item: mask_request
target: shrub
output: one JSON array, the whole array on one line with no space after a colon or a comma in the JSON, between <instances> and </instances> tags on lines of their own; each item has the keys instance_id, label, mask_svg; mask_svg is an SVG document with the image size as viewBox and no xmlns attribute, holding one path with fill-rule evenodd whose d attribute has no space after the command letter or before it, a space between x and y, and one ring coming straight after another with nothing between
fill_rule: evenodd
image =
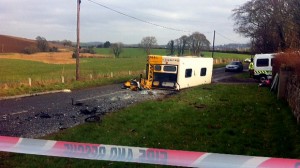
<instances>
[{"instance_id":1,"label":"shrub","mask_svg":"<svg viewBox=\"0 0 300 168\"><path fill-rule=\"evenodd\" d=\"M76 58L77 53L76 52L75 50L72 55L72 58Z\"/></svg>"},{"instance_id":2,"label":"shrub","mask_svg":"<svg viewBox=\"0 0 300 168\"><path fill-rule=\"evenodd\" d=\"M293 70L296 74L298 76L300 76L300 52L298 51L289 51L287 52L278 54L275 59L273 66L274 66L274 71L275 73L279 72L280 67Z\"/></svg>"},{"instance_id":3,"label":"shrub","mask_svg":"<svg viewBox=\"0 0 300 168\"><path fill-rule=\"evenodd\" d=\"M30 47L26 47L23 49L23 53L28 54L33 54L39 52L39 49L37 47L33 46L28 46Z\"/></svg>"},{"instance_id":4,"label":"shrub","mask_svg":"<svg viewBox=\"0 0 300 168\"><path fill-rule=\"evenodd\" d=\"M58 52L58 48L56 47L51 47L53 48L49 48L49 52Z\"/></svg>"}]
</instances>

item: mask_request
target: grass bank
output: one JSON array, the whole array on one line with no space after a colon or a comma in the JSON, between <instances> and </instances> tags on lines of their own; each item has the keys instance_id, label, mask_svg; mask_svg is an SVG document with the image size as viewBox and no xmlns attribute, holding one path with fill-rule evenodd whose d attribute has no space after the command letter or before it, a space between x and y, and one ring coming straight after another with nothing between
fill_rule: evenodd
<instances>
[{"instance_id":1,"label":"grass bank","mask_svg":"<svg viewBox=\"0 0 300 168\"><path fill-rule=\"evenodd\" d=\"M232 154L275 157L294 158L300 158L300 129L293 117L292 113L285 103L276 99L276 97L265 88L258 88L257 85L225 85L218 84L214 85L207 85L181 91L178 95L162 100L145 102L114 113L107 114L101 123L90 123L81 125L44 138L56 140L94 143L133 146L195 151ZM153 167L155 166L127 163L122 163L102 161L96 161L50 157L17 154L13 154L2 160L4 167Z\"/></svg>"}]
</instances>

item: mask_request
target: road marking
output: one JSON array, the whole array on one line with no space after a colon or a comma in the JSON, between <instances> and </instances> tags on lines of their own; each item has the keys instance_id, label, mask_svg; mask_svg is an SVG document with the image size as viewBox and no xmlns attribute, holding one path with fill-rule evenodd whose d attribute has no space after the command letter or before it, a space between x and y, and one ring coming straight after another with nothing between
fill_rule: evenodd
<instances>
[{"instance_id":1,"label":"road marking","mask_svg":"<svg viewBox=\"0 0 300 168\"><path fill-rule=\"evenodd\" d=\"M127 90L123 91L120 91L116 92L103 95L92 97L83 99L75 100L77 101L81 102L79 101L84 101L92 99L94 99L102 97L108 96L119 93L127 92Z\"/></svg>"},{"instance_id":2,"label":"road marking","mask_svg":"<svg viewBox=\"0 0 300 168\"><path fill-rule=\"evenodd\" d=\"M2 115L2 119L3 117L4 119L8 116L18 115L19 114L27 113L30 111L24 110L22 111L11 113L6 114Z\"/></svg>"},{"instance_id":3,"label":"road marking","mask_svg":"<svg viewBox=\"0 0 300 168\"><path fill-rule=\"evenodd\" d=\"M69 93L72 91L69 89L64 89L62 90L49 91L45 92L37 93L28 94L13 96L4 97L0 97L0 100L6 100L13 99L17 99L26 97L37 96L48 94L59 93Z\"/></svg>"},{"instance_id":4,"label":"road marking","mask_svg":"<svg viewBox=\"0 0 300 168\"><path fill-rule=\"evenodd\" d=\"M24 113L28 113L30 111L24 110L22 111L11 113L8 115L16 115Z\"/></svg>"}]
</instances>

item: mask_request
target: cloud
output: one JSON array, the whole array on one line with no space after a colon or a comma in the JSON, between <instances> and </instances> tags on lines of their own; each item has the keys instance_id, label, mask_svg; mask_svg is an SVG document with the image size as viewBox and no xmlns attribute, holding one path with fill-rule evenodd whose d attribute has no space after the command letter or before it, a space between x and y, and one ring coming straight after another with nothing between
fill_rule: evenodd
<instances>
[{"instance_id":1,"label":"cloud","mask_svg":"<svg viewBox=\"0 0 300 168\"><path fill-rule=\"evenodd\" d=\"M110 41L115 42L120 41L124 43L139 43L143 37L151 35L155 36L160 44L165 44L170 40L178 38L183 35L198 31L205 34L208 39L212 39L212 32L215 30L229 38L217 37L218 44L222 44L235 42L247 42L247 40L234 33L233 28L233 21L230 17L233 9L246 2L248 0L188 0L184 1L180 0L126 0L122 1L118 0L82 0L81 7L81 41ZM2 0L0 3L1 34L5 34L19 36L29 38L34 38L37 36L42 36L49 40L59 40L68 39L74 41L76 40L76 1L64 0L28 0L24 1L14 0ZM148 22L175 29L184 30L182 31L174 31L151 25L125 16L98 5L92 2L100 3L120 12Z\"/></svg>"}]
</instances>

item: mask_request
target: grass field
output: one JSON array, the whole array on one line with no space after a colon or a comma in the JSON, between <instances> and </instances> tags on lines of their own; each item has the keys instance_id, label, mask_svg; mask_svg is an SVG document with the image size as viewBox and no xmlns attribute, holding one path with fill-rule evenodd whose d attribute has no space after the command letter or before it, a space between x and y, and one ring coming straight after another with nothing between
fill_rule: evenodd
<instances>
[{"instance_id":1,"label":"grass field","mask_svg":"<svg viewBox=\"0 0 300 168\"><path fill-rule=\"evenodd\" d=\"M121 53L120 57L128 58L133 57L135 58L140 57L146 57L147 55L142 48L124 48L122 53ZM251 55L243 54L239 54L225 53L215 52L214 54L214 58L222 58L239 59L244 60L245 58L249 58L250 56ZM96 48L95 50L97 54L109 55L113 56L109 48ZM167 50L165 49L153 49L151 54L156 55L168 55ZM206 57L211 57L213 53L209 52L202 52L202 54ZM190 55L187 50L185 54Z\"/></svg>"},{"instance_id":2,"label":"grass field","mask_svg":"<svg viewBox=\"0 0 300 168\"><path fill-rule=\"evenodd\" d=\"M123 48L123 50L120 56L122 58L133 58L146 57L147 55L145 51L143 49L139 48ZM109 48L97 48L95 49L96 53L101 54L109 55L114 56ZM164 49L153 49L152 52L153 55L166 55L166 50Z\"/></svg>"},{"instance_id":3,"label":"grass field","mask_svg":"<svg viewBox=\"0 0 300 168\"><path fill-rule=\"evenodd\" d=\"M71 89L85 87L96 86L105 83L120 81L124 79L138 77L138 74L142 72L145 68L147 57L146 53L140 48L124 48L124 51L119 58L82 58L80 61L80 76L82 80L79 82L75 82L75 64L54 64L39 62L37 61L43 61L38 55L34 56L27 56L31 59L36 58L36 61L12 59L3 58L3 55L0 56L0 96L16 95L17 94L29 93L54 89ZM215 58L226 58L243 59L249 57L248 55L215 53ZM110 55L110 49L96 49L97 54L102 55ZM166 55L166 49L154 49L152 54ZM110 76L111 72L114 74L114 79L106 79L105 76ZM29 87L28 78L31 78L33 87ZM61 76L64 76L65 84L61 84ZM208 57L212 54L208 52L204 52L204 55ZM46 57L51 61L51 57L48 58L47 54L43 54L41 57ZM133 75L128 75L130 71L134 72ZM25 56L24 54L23 59L30 59ZM89 81L91 76L93 81L94 82Z\"/></svg>"},{"instance_id":4,"label":"grass field","mask_svg":"<svg viewBox=\"0 0 300 168\"><path fill-rule=\"evenodd\" d=\"M300 158L300 127L297 125L292 113L285 103L277 100L275 95L266 88L257 88L257 85L219 85L207 85L181 91L178 95L162 100L145 102L114 113L107 114L101 123L90 123L78 126L44 138L49 139L91 143L146 147L181 150L259 156L291 158ZM38 156L14 154L7 158L1 160L5 167L147 167L155 167L151 165L147 165L111 162L105 161L95 161Z\"/></svg>"},{"instance_id":5,"label":"grass field","mask_svg":"<svg viewBox=\"0 0 300 168\"><path fill-rule=\"evenodd\" d=\"M81 59L80 72L81 81L75 81L75 65L60 65L48 64L32 61L1 59L0 64L0 96L5 96L28 93L39 92L47 90L66 89L75 89L94 86L125 81L132 78L137 77L139 73L142 73L145 67L146 58L121 58L117 59L109 58L102 59L92 58L84 58L86 59ZM32 87L29 87L28 78L32 78ZM64 76L65 80L64 84L61 83L61 76ZM130 76L128 71L140 72L137 74L132 73ZM113 72L114 78L109 77L112 71ZM92 80L90 79L90 75L92 75Z\"/></svg>"}]
</instances>

